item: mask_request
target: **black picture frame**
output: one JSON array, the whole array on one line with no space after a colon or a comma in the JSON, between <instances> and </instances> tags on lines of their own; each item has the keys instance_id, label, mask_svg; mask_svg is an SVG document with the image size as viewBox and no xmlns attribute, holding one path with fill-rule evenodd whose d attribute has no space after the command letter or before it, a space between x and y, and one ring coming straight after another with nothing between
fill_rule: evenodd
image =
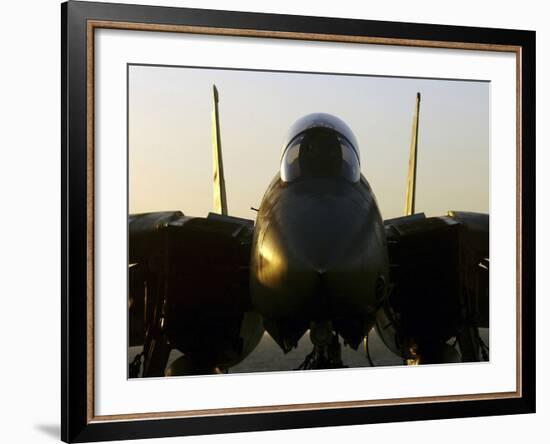
<instances>
[{"instance_id":1,"label":"black picture frame","mask_svg":"<svg viewBox=\"0 0 550 444\"><path fill-rule=\"evenodd\" d=\"M61 179L62 201L62 296L61 435L64 442L81 442L299 428L527 413L535 412L535 110L535 31L529 31L313 17L71 1L61 5L62 139ZM521 209L520 255L518 259L521 269L520 346L521 350L520 395L509 398L384 405L357 407L342 407L289 411L255 412L221 415L100 421L89 414L94 402L90 398L90 375L93 371L88 358L93 327L88 296L90 289L90 206L89 155L87 148L90 144L88 95L87 82L90 75L88 43L91 20L98 21L253 30L265 32L294 33L432 42L439 42L441 47L451 47L454 43L490 45L507 45L517 47L521 60L518 73L521 79L519 120L521 124L518 196Z\"/></svg>"}]
</instances>

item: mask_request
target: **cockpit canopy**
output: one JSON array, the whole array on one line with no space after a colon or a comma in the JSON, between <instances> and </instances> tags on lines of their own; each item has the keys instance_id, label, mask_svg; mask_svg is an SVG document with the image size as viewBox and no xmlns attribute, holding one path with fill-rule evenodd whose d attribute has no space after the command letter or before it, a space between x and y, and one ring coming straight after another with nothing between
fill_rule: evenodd
<instances>
[{"instance_id":1,"label":"cockpit canopy","mask_svg":"<svg viewBox=\"0 0 550 444\"><path fill-rule=\"evenodd\" d=\"M341 120L334 116L327 114L315 113L301 118L291 127L288 138L283 146L283 152L281 162L281 179L285 182L291 182L304 177L340 177L354 183L360 180L360 164L357 143L351 129Z\"/></svg>"}]
</instances>

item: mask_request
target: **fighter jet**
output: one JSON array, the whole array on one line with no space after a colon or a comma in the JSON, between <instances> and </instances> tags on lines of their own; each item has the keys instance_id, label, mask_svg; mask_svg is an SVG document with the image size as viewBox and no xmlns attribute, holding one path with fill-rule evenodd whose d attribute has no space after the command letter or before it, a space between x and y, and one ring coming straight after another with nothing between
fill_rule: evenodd
<instances>
[{"instance_id":1,"label":"fighter jet","mask_svg":"<svg viewBox=\"0 0 550 444\"><path fill-rule=\"evenodd\" d=\"M280 169L265 192L255 221L229 216L223 166L217 88L213 86L212 134L214 200L212 212L206 217L193 217L174 211L129 215L129 345L143 345L143 350L130 365L129 377L222 373L244 360L253 351L266 331L287 354L308 331L312 349L298 369L326 369L343 367L340 341L356 350L367 338L374 327L386 346L409 365L433 363L488 360L488 349L479 336L479 327L488 327L489 218L486 214L451 211L441 217L428 217L415 211L420 93L417 94L413 121L404 216L383 221L373 190L361 172L359 145L352 131L340 118L327 114L310 114L298 120L290 129L282 147ZM167 367L171 349L178 349L183 356Z\"/></svg>"}]
</instances>

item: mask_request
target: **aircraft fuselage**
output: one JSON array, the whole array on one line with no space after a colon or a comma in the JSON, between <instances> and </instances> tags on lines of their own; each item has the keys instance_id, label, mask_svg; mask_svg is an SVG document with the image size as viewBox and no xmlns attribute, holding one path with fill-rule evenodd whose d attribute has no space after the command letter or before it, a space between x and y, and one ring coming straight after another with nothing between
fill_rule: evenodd
<instances>
[{"instance_id":1,"label":"aircraft fuselage","mask_svg":"<svg viewBox=\"0 0 550 444\"><path fill-rule=\"evenodd\" d=\"M263 315L266 328L284 349L289 349L313 322L329 322L345 341L356 347L374 323L376 310L386 296L388 279L388 255L383 222L373 193L367 181L363 176L355 183L335 177L309 177L288 184L276 176L264 196L259 210L252 244L250 274L252 304Z\"/></svg>"}]
</instances>

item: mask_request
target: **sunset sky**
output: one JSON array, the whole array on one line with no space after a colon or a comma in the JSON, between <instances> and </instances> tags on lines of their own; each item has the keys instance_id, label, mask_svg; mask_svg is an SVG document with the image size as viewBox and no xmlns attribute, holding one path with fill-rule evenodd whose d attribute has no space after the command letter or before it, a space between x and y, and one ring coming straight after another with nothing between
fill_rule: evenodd
<instances>
[{"instance_id":1,"label":"sunset sky","mask_svg":"<svg viewBox=\"0 0 550 444\"><path fill-rule=\"evenodd\" d=\"M384 219L402 215L404 202L412 118L416 91L422 94L420 117L416 208L428 215L441 215L450 209L489 212L490 82L270 72L147 66L129 66L129 213L165 210L182 210L186 215L205 216L212 208L212 170L211 127L212 85L216 84L220 96L219 111L229 214L252 219L257 215L249 207L258 207L269 183L278 172L282 144L289 128L299 117L314 112L326 112L339 117L351 127L358 141L361 154L361 170L372 186Z\"/></svg>"}]
</instances>

